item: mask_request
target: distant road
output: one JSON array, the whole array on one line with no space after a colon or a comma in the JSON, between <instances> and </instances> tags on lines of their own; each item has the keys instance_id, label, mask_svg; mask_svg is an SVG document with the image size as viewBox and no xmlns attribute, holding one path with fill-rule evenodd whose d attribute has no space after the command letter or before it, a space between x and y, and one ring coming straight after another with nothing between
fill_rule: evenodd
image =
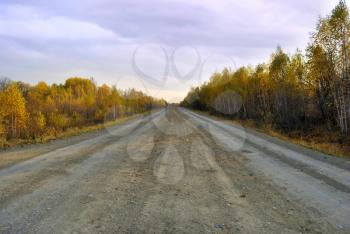
<instances>
[{"instance_id":1,"label":"distant road","mask_svg":"<svg viewBox=\"0 0 350 234\"><path fill-rule=\"evenodd\" d=\"M318 153L227 122L216 120L185 109L170 106L167 108L97 133L55 142L48 145L38 145L9 152L19 158L22 154L35 153L34 158L0 170L0 233L269 233L350 233L350 162ZM10 153L0 153L0 161L2 156Z\"/></svg>"}]
</instances>

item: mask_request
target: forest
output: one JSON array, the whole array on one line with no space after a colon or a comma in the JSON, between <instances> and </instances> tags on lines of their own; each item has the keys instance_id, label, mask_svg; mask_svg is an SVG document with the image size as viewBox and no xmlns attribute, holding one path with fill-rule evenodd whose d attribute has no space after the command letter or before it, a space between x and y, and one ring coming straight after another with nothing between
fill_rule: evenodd
<instances>
[{"instance_id":1,"label":"forest","mask_svg":"<svg viewBox=\"0 0 350 234\"><path fill-rule=\"evenodd\" d=\"M210 80L199 87L192 88L180 105L199 110L209 111L213 114L225 115L231 118L253 121L258 126L269 126L273 129L283 133L297 133L297 137L307 138L318 137L324 143L336 143L349 148L350 122L350 21L348 8L345 1L340 1L328 16L320 18L315 30L311 35L309 44L305 52L298 50L293 54L286 54L280 46L271 56L270 61L258 65L254 67L250 66L241 67L235 71L227 67L221 72L217 72L211 76Z\"/></svg>"},{"instance_id":2,"label":"forest","mask_svg":"<svg viewBox=\"0 0 350 234\"><path fill-rule=\"evenodd\" d=\"M44 82L40 82L33 86L20 82L15 82L5 78L0 79L0 147L6 146L8 142L19 140L27 142L42 138L49 136L53 137L70 129L77 129L113 121L124 117L146 112L154 108L160 107L165 105L165 101L151 97L139 91L132 89L125 91L119 90L114 86L110 87L106 85L98 86L94 80L75 77L66 80L64 84L55 84L49 85Z\"/></svg>"}]
</instances>

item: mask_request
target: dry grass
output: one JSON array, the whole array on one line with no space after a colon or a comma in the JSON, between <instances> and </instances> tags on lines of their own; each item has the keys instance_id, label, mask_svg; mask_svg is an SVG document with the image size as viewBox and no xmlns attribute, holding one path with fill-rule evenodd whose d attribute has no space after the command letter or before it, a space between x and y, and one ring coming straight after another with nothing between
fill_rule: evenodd
<instances>
[{"instance_id":1,"label":"dry grass","mask_svg":"<svg viewBox=\"0 0 350 234\"><path fill-rule=\"evenodd\" d=\"M23 161L28 160L37 156L43 152L37 151L30 151L26 152L20 152L22 153L14 152L9 152L1 153L0 158L0 169L10 166Z\"/></svg>"},{"instance_id":2,"label":"dry grass","mask_svg":"<svg viewBox=\"0 0 350 234\"><path fill-rule=\"evenodd\" d=\"M290 134L284 134L278 131L271 129L263 128L264 132L270 135L281 139L287 141L304 146L305 147L331 155L339 157L343 157L350 158L350 146L344 142L343 144L339 143L342 139L342 138L339 134L323 129L320 133L319 129L315 129L307 134L300 132L294 132ZM261 131L261 128L256 129Z\"/></svg>"},{"instance_id":3,"label":"dry grass","mask_svg":"<svg viewBox=\"0 0 350 234\"><path fill-rule=\"evenodd\" d=\"M142 113L144 114L139 114L131 116L121 118L115 121L106 122L106 123L89 126L70 128L64 131L53 134L48 134L43 136L43 137L35 139L12 139L8 141L6 141L0 142L0 149L5 149L12 148L16 146L20 146L32 144L37 144L46 143L54 140L61 139L69 137L81 135L85 133L88 133L101 130L107 127L111 127L115 125L121 124L127 121L145 114L147 113ZM2 155L1 158L2 160Z\"/></svg>"},{"instance_id":4,"label":"dry grass","mask_svg":"<svg viewBox=\"0 0 350 234\"><path fill-rule=\"evenodd\" d=\"M293 131L289 133L284 133L280 131L276 130L270 125L261 125L254 121L250 120L229 120L223 117L214 116L215 118L229 122L234 122L239 124L244 127L252 129L280 139L289 142L303 146L326 154L335 156L339 157L350 158L350 141L349 137L345 138L337 132L330 131L324 128L315 128L307 132L297 131ZM199 113L214 117L206 112L198 112Z\"/></svg>"},{"instance_id":5,"label":"dry grass","mask_svg":"<svg viewBox=\"0 0 350 234\"><path fill-rule=\"evenodd\" d=\"M46 143L58 139L68 138L69 137L83 135L81 134L96 132L103 129L107 127L112 127L112 126L125 123L125 122L145 114L136 115L119 119L117 121L113 121L102 124L80 128L72 128L60 133L55 136L51 135L46 136L41 139L33 140L14 140L5 142L7 148L11 148L16 146L20 146L39 143ZM41 145L45 147L35 147L25 148L22 150L8 150L0 151L0 169L13 165L20 162L25 161L43 154L49 152L56 147L53 145Z\"/></svg>"}]
</instances>

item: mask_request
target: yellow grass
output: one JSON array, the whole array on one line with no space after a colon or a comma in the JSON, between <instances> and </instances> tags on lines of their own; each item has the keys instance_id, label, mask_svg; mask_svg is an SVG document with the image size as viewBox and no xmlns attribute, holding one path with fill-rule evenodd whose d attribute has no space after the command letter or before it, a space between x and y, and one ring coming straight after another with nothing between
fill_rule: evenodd
<instances>
[{"instance_id":1,"label":"yellow grass","mask_svg":"<svg viewBox=\"0 0 350 234\"><path fill-rule=\"evenodd\" d=\"M229 120L222 117L215 116L215 118L229 122L233 122L239 124L244 127L253 129L255 130L291 143L297 144L329 155L340 157L350 158L350 145L346 143L339 143L341 136L339 136L339 133L320 128L316 128L312 130L307 134L295 131L290 133L284 133L273 129L271 125L259 125L255 122L251 120ZM206 112L198 112L209 116L213 116ZM349 140L345 141L348 142Z\"/></svg>"},{"instance_id":2,"label":"yellow grass","mask_svg":"<svg viewBox=\"0 0 350 234\"><path fill-rule=\"evenodd\" d=\"M102 124L98 124L89 126L70 128L64 131L54 134L46 135L40 138L34 139L14 139L7 141L0 142L0 149L3 148L11 148L15 146L41 143L45 143L49 142L53 140L61 139L69 137L81 135L85 133L93 132L101 130L107 127L111 127L115 125L121 124L127 121L140 116L148 113L142 113L144 114L139 114L131 116L121 118L114 121L107 122Z\"/></svg>"},{"instance_id":3,"label":"yellow grass","mask_svg":"<svg viewBox=\"0 0 350 234\"><path fill-rule=\"evenodd\" d=\"M13 140L5 143L7 148L16 146L20 145L40 143L45 143L53 140L60 139L81 135L85 133L94 132L101 130L107 127L111 127L120 124L125 123L125 122L138 117L148 113L143 113L145 114L140 114L127 117L121 118L115 121L108 122L104 124L98 124L93 126L89 126L80 128L72 128L60 133L55 136L46 136L41 139L33 140ZM0 152L0 169L10 166L22 161L28 160L50 151L50 146L49 148L45 147L33 147L28 149L22 150L16 150L12 151L12 150Z\"/></svg>"}]
</instances>

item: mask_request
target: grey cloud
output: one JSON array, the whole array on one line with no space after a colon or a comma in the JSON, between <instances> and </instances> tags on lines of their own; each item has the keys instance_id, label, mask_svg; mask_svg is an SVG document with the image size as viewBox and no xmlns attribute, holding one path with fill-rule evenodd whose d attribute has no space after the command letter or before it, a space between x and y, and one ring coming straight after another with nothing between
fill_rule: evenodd
<instances>
[{"instance_id":1,"label":"grey cloud","mask_svg":"<svg viewBox=\"0 0 350 234\"><path fill-rule=\"evenodd\" d=\"M318 16L327 14L338 0L296 0L292 1L276 0L249 0L243 1L221 0L197 0L151 0L147 1L137 0L122 1L118 0L82 0L78 1L62 0L0 0L0 44L1 52L0 75L6 75L29 82L45 81L50 74L56 81L60 75L72 72L84 74L90 73L106 77L95 77L99 80L113 82L115 76L134 77L137 81L137 75L132 71L131 60L133 51L141 44L152 43L166 47L169 54L177 47L188 46L198 48L203 58L209 54L218 54L234 58L238 65L255 64L261 59L267 59L279 43L291 53L297 48L304 48L308 40L309 32L314 29ZM157 65L145 61L144 65L148 70L157 69ZM175 84L172 91L177 88Z\"/></svg>"}]
</instances>

